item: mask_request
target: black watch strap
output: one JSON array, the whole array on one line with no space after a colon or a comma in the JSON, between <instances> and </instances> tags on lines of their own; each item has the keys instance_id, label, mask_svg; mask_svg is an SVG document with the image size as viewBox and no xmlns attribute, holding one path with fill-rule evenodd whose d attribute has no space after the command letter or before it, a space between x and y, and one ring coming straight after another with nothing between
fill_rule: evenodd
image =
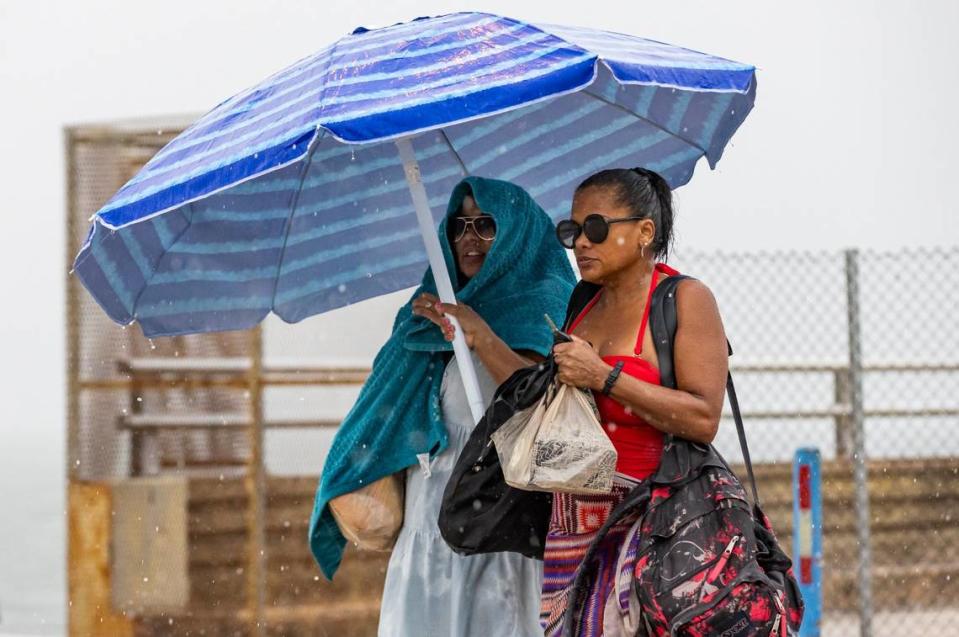
<instances>
[{"instance_id":1,"label":"black watch strap","mask_svg":"<svg viewBox=\"0 0 959 637\"><path fill-rule=\"evenodd\" d=\"M615 364L613 370L609 373L601 393L608 397L624 365L624 361L620 361Z\"/></svg>"}]
</instances>

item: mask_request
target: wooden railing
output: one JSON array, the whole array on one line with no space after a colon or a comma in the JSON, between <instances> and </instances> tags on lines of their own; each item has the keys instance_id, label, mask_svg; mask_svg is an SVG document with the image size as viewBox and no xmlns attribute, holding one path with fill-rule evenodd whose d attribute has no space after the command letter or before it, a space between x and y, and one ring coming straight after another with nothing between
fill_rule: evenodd
<instances>
[{"instance_id":1,"label":"wooden railing","mask_svg":"<svg viewBox=\"0 0 959 637\"><path fill-rule=\"evenodd\" d=\"M138 399L145 390L168 388L245 388L255 383L259 387L282 386L325 387L361 385L371 371L365 366L334 366L305 361L262 364L258 379L251 378L254 366L249 358L146 358L121 361L119 367L130 393L130 410L117 418L118 427L131 432L132 468L135 475L152 465L151 456L156 454L156 436L162 432L179 431L207 431L249 428L258 425L265 429L334 429L340 424L338 419L295 419L260 416L262 423L255 423L257 410L246 409L236 413L216 413L202 412L182 414L143 413ZM757 420L833 419L838 457L849 457L851 450L851 376L849 366L843 363L774 363L738 364L732 367L733 374L830 374L833 379L833 403L821 408L787 409L744 409L743 418ZM959 416L959 405L947 407L865 408L864 417L891 417L918 418ZM959 373L959 364L884 363L864 366L863 373L913 373L922 372Z\"/></svg>"}]
</instances>

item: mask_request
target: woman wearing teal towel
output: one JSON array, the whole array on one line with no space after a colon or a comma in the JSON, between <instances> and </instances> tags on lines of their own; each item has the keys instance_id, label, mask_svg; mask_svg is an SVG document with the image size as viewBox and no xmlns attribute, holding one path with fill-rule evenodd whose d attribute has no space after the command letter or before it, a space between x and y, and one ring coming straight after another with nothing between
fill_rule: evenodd
<instances>
[{"instance_id":1,"label":"woman wearing teal towel","mask_svg":"<svg viewBox=\"0 0 959 637\"><path fill-rule=\"evenodd\" d=\"M392 553L386 577L379 627L380 637L433 636L522 637L543 634L538 619L542 578L542 564L511 552L463 557L452 552L440 535L437 522L443 491L456 459L474 426L459 371L452 353L452 326L446 316L456 316L470 347L485 404L489 404L496 386L518 369L543 359L552 347L552 336L543 314L561 323L574 282L571 264L555 238L552 221L524 190L508 182L469 176L454 188L439 232L449 271L457 275L454 283L458 305L439 304L431 272L427 270L421 286L396 316L391 337L375 358L371 374L333 442L318 489L310 529L311 550L326 575L332 579L346 543L328 509L329 500L398 471L406 471L405 521Z\"/></svg>"}]
</instances>

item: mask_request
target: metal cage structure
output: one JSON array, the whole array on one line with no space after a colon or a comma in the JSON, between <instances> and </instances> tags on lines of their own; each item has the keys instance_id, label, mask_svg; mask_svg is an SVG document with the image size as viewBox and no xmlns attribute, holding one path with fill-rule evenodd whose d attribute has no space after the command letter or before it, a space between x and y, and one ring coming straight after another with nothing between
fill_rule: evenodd
<instances>
[{"instance_id":1,"label":"metal cage structure","mask_svg":"<svg viewBox=\"0 0 959 637\"><path fill-rule=\"evenodd\" d=\"M371 359L336 365L316 359L281 360L270 355L273 324L246 331L147 340L136 325L121 327L111 322L74 277L66 275L69 628L71 635L375 635L387 555L349 550L335 582L325 582L310 556L305 534L321 459L311 453L304 464L293 462L303 440L319 431L329 436L367 374ZM798 447L815 446L823 455L824 582L823 635L896 635L911 632L947 633L959 618L959 339L955 311L959 304L959 246L888 253L868 251L715 253L679 250L674 260L680 269L706 281L717 297L735 353L732 360L764 503L784 546L792 546L791 456ZM67 267L84 239L90 215L188 122L183 117L68 128L65 132L67 179ZM734 430L725 420L715 444L733 463L739 460ZM270 407L309 394L319 398L278 410ZM286 439L285 452L271 452L271 435Z\"/></svg>"}]
</instances>

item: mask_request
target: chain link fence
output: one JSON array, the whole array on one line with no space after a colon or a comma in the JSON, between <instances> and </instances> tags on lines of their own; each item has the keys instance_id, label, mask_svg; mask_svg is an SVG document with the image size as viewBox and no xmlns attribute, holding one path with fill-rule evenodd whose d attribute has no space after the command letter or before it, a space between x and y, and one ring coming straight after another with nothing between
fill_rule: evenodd
<instances>
[{"instance_id":1,"label":"chain link fence","mask_svg":"<svg viewBox=\"0 0 959 637\"><path fill-rule=\"evenodd\" d=\"M373 635L386 556L349 552L335 584L324 582L307 549L306 530L316 479L337 423L349 408L407 290L288 326L273 318L255 331L147 340L136 326L114 326L72 276L68 281L68 467L70 479L70 621L72 634L211 635ZM676 252L673 265L707 283L716 295L735 354L732 361L763 502L787 550L792 546L791 458L798 447L817 446L824 459L824 635L950 634L959 619L959 326L959 247L891 252ZM174 133L168 126L79 127L68 132L68 255L74 256L86 232L88 216ZM741 462L734 426L725 419L715 444L732 463ZM121 557L141 568L111 569ZM857 487L854 473L858 461L864 481ZM858 342L861 362L851 355Z\"/></svg>"},{"instance_id":2,"label":"chain link fence","mask_svg":"<svg viewBox=\"0 0 959 637\"><path fill-rule=\"evenodd\" d=\"M959 323L955 316L959 291L959 249L951 247L890 252L753 253L749 254L682 253L677 260L680 268L709 283L718 300L735 354L730 362L739 390L754 462L760 463L761 495L786 547L790 547L792 495L788 490L788 466L797 447L817 447L824 458L824 635L950 634L959 616L959 501ZM733 462L742 462L734 427L726 420L715 444ZM864 455L857 454L857 430L861 430ZM863 481L857 486L855 476L860 459ZM861 417L857 412L857 387L861 395Z\"/></svg>"}]
</instances>

